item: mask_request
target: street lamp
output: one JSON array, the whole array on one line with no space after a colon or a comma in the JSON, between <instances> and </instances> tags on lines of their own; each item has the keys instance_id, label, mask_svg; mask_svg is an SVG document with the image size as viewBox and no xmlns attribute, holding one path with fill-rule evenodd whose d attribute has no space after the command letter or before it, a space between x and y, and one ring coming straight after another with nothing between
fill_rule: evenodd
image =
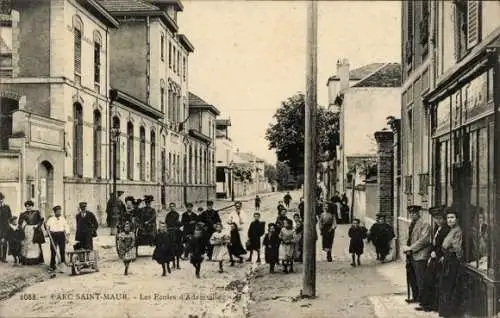
<instances>
[{"instance_id":1,"label":"street lamp","mask_svg":"<svg viewBox=\"0 0 500 318\"><path fill-rule=\"evenodd\" d=\"M113 195L112 193L113 206L112 213L116 214L119 208L118 203L119 203L118 198L116 187L117 179L117 165L118 167L117 158L117 150L119 146L120 131L119 127L114 127L110 130L113 147L113 159L112 157L113 165L113 182L112 189ZM111 224L111 235L115 235L116 224ZM111 217L116 217L115 214Z\"/></svg>"}]
</instances>

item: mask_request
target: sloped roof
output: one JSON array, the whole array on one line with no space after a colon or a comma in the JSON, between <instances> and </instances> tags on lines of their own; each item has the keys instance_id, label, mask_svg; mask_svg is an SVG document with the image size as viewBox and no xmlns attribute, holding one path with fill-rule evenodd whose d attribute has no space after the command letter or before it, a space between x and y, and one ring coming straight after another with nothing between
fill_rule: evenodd
<instances>
[{"instance_id":1,"label":"sloped roof","mask_svg":"<svg viewBox=\"0 0 500 318\"><path fill-rule=\"evenodd\" d=\"M201 108L206 109L211 111L216 115L220 115L220 111L213 105L208 103L204 100L198 96L190 92L189 93L189 107L192 108Z\"/></svg>"},{"instance_id":2,"label":"sloped roof","mask_svg":"<svg viewBox=\"0 0 500 318\"><path fill-rule=\"evenodd\" d=\"M400 63L387 63L379 69L366 77L362 79L351 87L400 87L402 82L401 67Z\"/></svg>"},{"instance_id":3,"label":"sloped roof","mask_svg":"<svg viewBox=\"0 0 500 318\"><path fill-rule=\"evenodd\" d=\"M264 160L257 157L250 153L241 152L237 152L233 154L243 160L241 161L250 162L248 163L254 162L254 159L257 162L265 162Z\"/></svg>"},{"instance_id":4,"label":"sloped roof","mask_svg":"<svg viewBox=\"0 0 500 318\"><path fill-rule=\"evenodd\" d=\"M373 63L354 69L349 72L349 80L353 80L355 81L360 80L371 74L386 64L387 63ZM327 80L330 81L336 81L340 80L337 75L333 75Z\"/></svg>"},{"instance_id":5,"label":"sloped roof","mask_svg":"<svg viewBox=\"0 0 500 318\"><path fill-rule=\"evenodd\" d=\"M113 12L141 11L155 11L159 10L159 8L146 1L140 0L100 0L100 2L108 11Z\"/></svg>"}]
</instances>

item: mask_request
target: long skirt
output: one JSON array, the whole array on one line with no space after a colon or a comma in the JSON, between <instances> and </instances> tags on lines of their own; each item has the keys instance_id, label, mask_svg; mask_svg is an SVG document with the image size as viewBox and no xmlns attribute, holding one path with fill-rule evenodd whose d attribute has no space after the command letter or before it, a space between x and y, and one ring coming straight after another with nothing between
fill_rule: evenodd
<instances>
[{"instance_id":1,"label":"long skirt","mask_svg":"<svg viewBox=\"0 0 500 318\"><path fill-rule=\"evenodd\" d=\"M324 251L331 251L332 249L335 234L335 230L328 231L324 230L322 232L322 247Z\"/></svg>"},{"instance_id":2,"label":"long skirt","mask_svg":"<svg viewBox=\"0 0 500 318\"><path fill-rule=\"evenodd\" d=\"M463 293L461 280L463 279L462 271L463 271L462 265L454 253L445 255L442 267L442 274L440 278L439 289L439 315L442 317L453 317L460 316L463 311L462 295Z\"/></svg>"},{"instance_id":3,"label":"long skirt","mask_svg":"<svg viewBox=\"0 0 500 318\"><path fill-rule=\"evenodd\" d=\"M286 243L281 243L279 247L279 259L282 260L288 261L289 260L293 260L295 247L295 244L291 243L285 244Z\"/></svg>"},{"instance_id":4,"label":"long skirt","mask_svg":"<svg viewBox=\"0 0 500 318\"><path fill-rule=\"evenodd\" d=\"M229 255L227 246L225 244L221 244L219 245L213 245L213 249L211 261L223 261L229 259Z\"/></svg>"},{"instance_id":5,"label":"long skirt","mask_svg":"<svg viewBox=\"0 0 500 318\"><path fill-rule=\"evenodd\" d=\"M439 278L441 269L441 265L437 259L433 258L427 265L424 278L424 282L423 293L420 297L420 303L422 307L425 307L433 310L437 310L438 306L439 294Z\"/></svg>"},{"instance_id":6,"label":"long skirt","mask_svg":"<svg viewBox=\"0 0 500 318\"><path fill-rule=\"evenodd\" d=\"M43 253L42 251L41 244L37 243L33 243L33 238L35 231L36 225L26 225L24 228L25 237L22 243L21 253L22 259L22 263L26 265L34 265L44 263Z\"/></svg>"}]
</instances>

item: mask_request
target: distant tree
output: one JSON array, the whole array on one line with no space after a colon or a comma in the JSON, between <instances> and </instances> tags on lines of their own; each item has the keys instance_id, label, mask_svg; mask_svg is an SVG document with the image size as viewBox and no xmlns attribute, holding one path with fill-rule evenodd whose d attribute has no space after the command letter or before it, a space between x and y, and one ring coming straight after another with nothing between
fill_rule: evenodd
<instances>
[{"instance_id":1,"label":"distant tree","mask_svg":"<svg viewBox=\"0 0 500 318\"><path fill-rule=\"evenodd\" d=\"M287 164L278 161L276 165L276 180L280 188L287 186L291 176L290 168Z\"/></svg>"},{"instance_id":2,"label":"distant tree","mask_svg":"<svg viewBox=\"0 0 500 318\"><path fill-rule=\"evenodd\" d=\"M266 134L266 138L269 143L269 149L275 149L279 161L286 164L290 167L292 175L297 176L303 174L304 164L304 148L305 126L305 96L302 94L297 94L284 101L273 117L277 121L268 127ZM317 155L318 161L322 161L331 159L335 157L335 151L339 140L338 129L339 128L338 115L319 106L317 109L317 120L316 124L317 142Z\"/></svg>"},{"instance_id":3,"label":"distant tree","mask_svg":"<svg viewBox=\"0 0 500 318\"><path fill-rule=\"evenodd\" d=\"M246 182L244 181L252 182L252 172L251 168L243 166L235 166L233 172L236 179L237 180L241 182Z\"/></svg>"},{"instance_id":4,"label":"distant tree","mask_svg":"<svg viewBox=\"0 0 500 318\"><path fill-rule=\"evenodd\" d=\"M265 164L264 171L264 175L267 179L269 183L273 183L276 182L277 178L277 174L276 167L272 165L268 164Z\"/></svg>"}]
</instances>

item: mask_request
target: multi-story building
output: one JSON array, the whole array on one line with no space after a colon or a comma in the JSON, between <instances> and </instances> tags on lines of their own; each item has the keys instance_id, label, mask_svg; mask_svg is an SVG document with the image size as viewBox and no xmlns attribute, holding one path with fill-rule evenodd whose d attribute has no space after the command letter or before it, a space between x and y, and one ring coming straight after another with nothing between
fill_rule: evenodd
<instances>
[{"instance_id":1,"label":"multi-story building","mask_svg":"<svg viewBox=\"0 0 500 318\"><path fill-rule=\"evenodd\" d=\"M78 201L88 201L90 210L102 210L107 198L109 175L108 147L109 89L109 32L118 26L118 22L97 1L49 0L37 1L13 0L2 2L0 17L0 118L0 191L6 195L7 201L18 214L22 209L24 200L32 199L45 216L49 215L53 205L62 205L68 217L77 212ZM74 221L74 217L69 217L69 221Z\"/></svg>"},{"instance_id":2,"label":"multi-story building","mask_svg":"<svg viewBox=\"0 0 500 318\"><path fill-rule=\"evenodd\" d=\"M231 197L233 184L232 181L233 143L229 135L229 128L231 125L230 119L217 119L216 122L216 193L218 197L225 198Z\"/></svg>"},{"instance_id":3,"label":"multi-story building","mask_svg":"<svg viewBox=\"0 0 500 318\"><path fill-rule=\"evenodd\" d=\"M206 199L215 196L214 183L207 177L214 175L214 158L215 120L218 110L202 101L202 105L190 104L191 97L188 90L188 58L195 48L185 35L179 33L177 14L183 10L182 2L175 0L141 1L135 0L101 0L100 2L120 23L120 28L113 31L110 35L110 81L113 88L136 101L126 104L120 102L114 103L112 109L113 119L119 126L121 133L119 151L124 155L118 155L120 170L117 169L119 188L131 195L157 194L161 203L174 202L182 204L187 201ZM202 115L203 119L195 126L196 117ZM205 136L196 136L196 131Z\"/></svg>"},{"instance_id":4,"label":"multi-story building","mask_svg":"<svg viewBox=\"0 0 500 318\"><path fill-rule=\"evenodd\" d=\"M337 75L330 77L327 82L329 98L329 110L339 114L339 132L340 138L336 153L337 155L337 162L331 162L329 168L334 172L329 179L325 181L328 186L342 193L347 192L347 188L352 188L351 184L360 178L356 176L357 165L367 162L375 162L376 154L376 143L373 137L374 132L386 126L388 116L399 114L400 104L401 64L397 63L374 63L352 70L347 59L337 61ZM328 193L333 194L333 189L329 189Z\"/></svg>"},{"instance_id":5,"label":"multi-story building","mask_svg":"<svg viewBox=\"0 0 500 318\"><path fill-rule=\"evenodd\" d=\"M500 2L496 1L404 1L402 8L403 57L402 122L402 173L404 181L398 214L399 221L399 235L402 243L406 240L408 224L406 209L408 204L422 205L426 211L430 205L454 206L459 215L459 222L464 234L465 287L466 310L473 316L493 317L499 313L500 243L492 230L500 224L496 207L500 206L500 171L497 164L500 145L500 121L498 109L500 105L500 19Z\"/></svg>"}]
</instances>

